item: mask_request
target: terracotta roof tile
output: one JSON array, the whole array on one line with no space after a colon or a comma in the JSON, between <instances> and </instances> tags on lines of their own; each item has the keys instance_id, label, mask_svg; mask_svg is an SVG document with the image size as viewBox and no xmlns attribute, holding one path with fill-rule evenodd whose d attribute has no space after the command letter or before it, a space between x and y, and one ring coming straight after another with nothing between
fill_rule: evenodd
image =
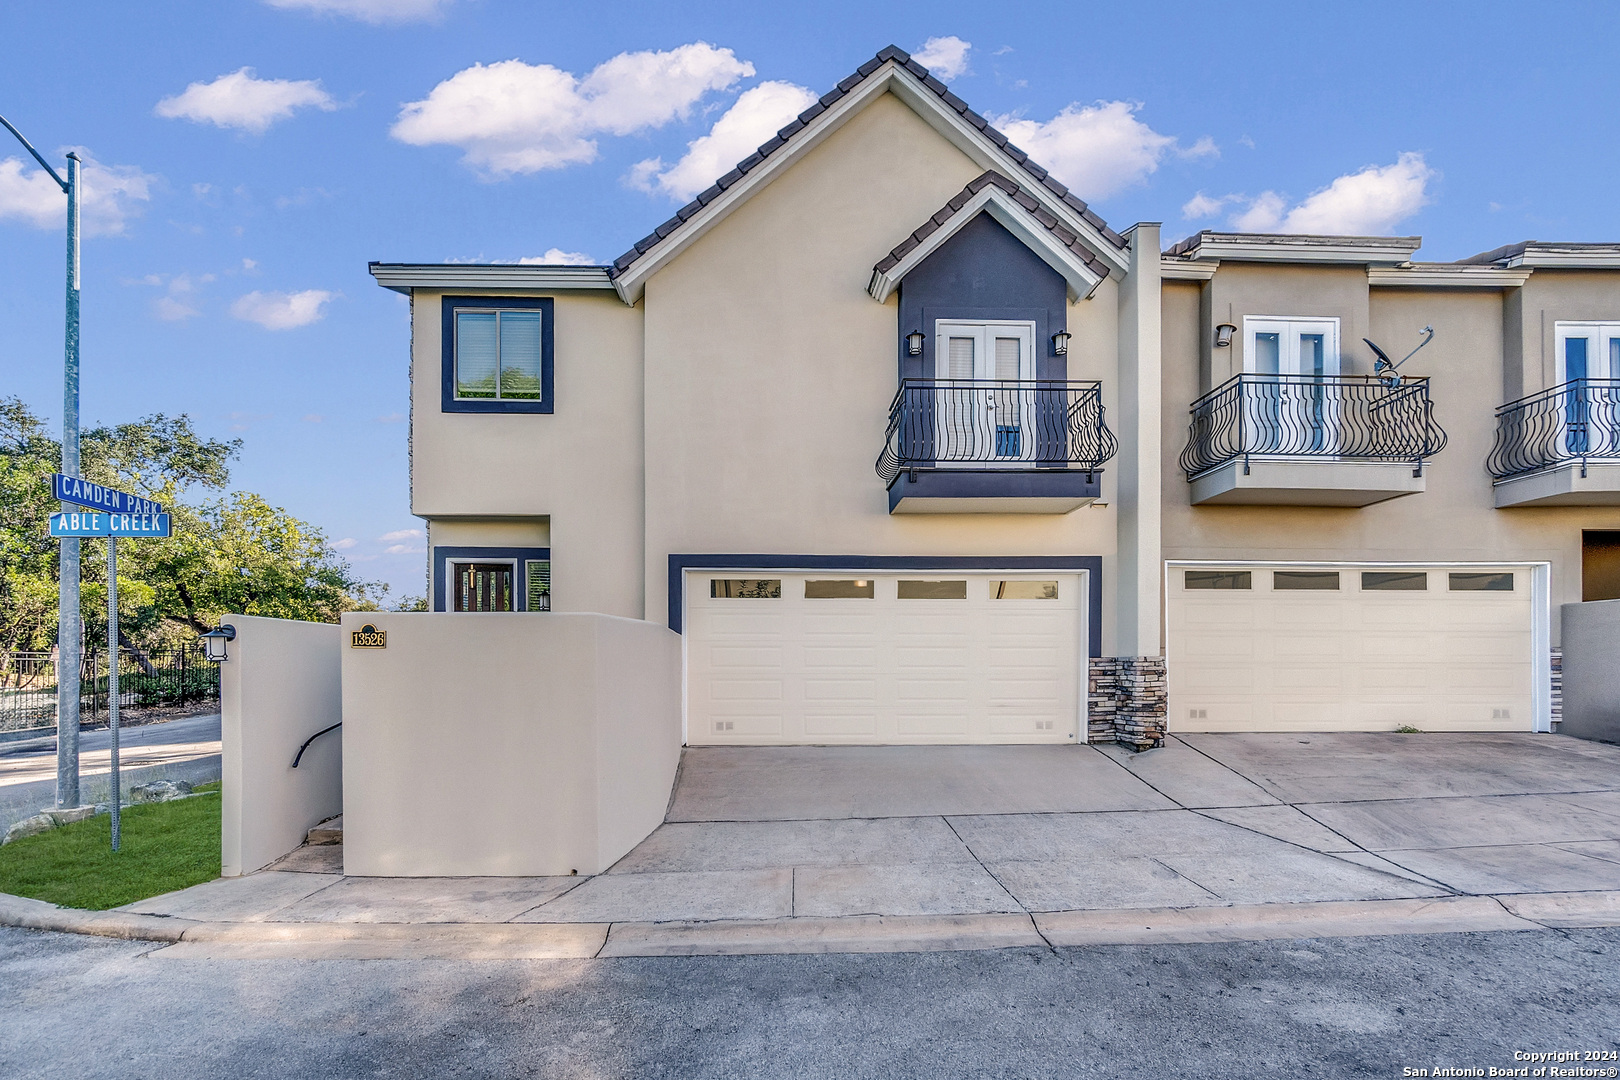
<instances>
[{"instance_id":1,"label":"terracotta roof tile","mask_svg":"<svg viewBox=\"0 0 1620 1080\"><path fill-rule=\"evenodd\" d=\"M788 143L814 119L885 64L896 61L955 112L1018 163L1031 179L1058 197L1117 248L1124 250L1128 243L1085 204L1039 166L950 90L946 85L904 51L890 45L879 52L783 128L774 137L677 212L675 217L614 261L608 272L613 278L621 275L639 258L680 225ZM1012 194L1037 202L1015 183L995 172L987 172L966 189L976 193L991 182ZM1079 241L1064 239L1065 244L1074 249ZM1088 265L1096 259L1087 252ZM963 197L956 210L967 201Z\"/></svg>"}]
</instances>

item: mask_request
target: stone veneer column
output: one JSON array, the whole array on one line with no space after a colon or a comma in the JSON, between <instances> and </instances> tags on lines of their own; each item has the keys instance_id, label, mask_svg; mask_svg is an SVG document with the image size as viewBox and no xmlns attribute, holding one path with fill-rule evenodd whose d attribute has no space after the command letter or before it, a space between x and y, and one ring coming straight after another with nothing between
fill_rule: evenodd
<instances>
[{"instance_id":1,"label":"stone veneer column","mask_svg":"<svg viewBox=\"0 0 1620 1080\"><path fill-rule=\"evenodd\" d=\"M1090 742L1117 742L1138 751L1162 747L1166 738L1167 715L1166 667L1163 656L1138 656L1134 657L1094 657L1089 660L1088 685L1088 738Z\"/></svg>"}]
</instances>

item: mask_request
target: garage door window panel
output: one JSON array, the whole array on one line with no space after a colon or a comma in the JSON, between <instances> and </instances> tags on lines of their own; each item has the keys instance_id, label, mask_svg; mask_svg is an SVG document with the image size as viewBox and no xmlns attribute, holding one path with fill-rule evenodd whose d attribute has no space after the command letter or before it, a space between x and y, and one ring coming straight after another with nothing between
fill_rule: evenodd
<instances>
[{"instance_id":1,"label":"garage door window panel","mask_svg":"<svg viewBox=\"0 0 1620 1080\"><path fill-rule=\"evenodd\" d=\"M1183 576L1184 589L1193 590L1252 590L1252 571L1204 571L1186 570Z\"/></svg>"},{"instance_id":2,"label":"garage door window panel","mask_svg":"<svg viewBox=\"0 0 1620 1080\"><path fill-rule=\"evenodd\" d=\"M1336 571L1276 571L1273 575L1273 589L1277 591L1337 591L1340 587L1340 574Z\"/></svg>"},{"instance_id":3,"label":"garage door window panel","mask_svg":"<svg viewBox=\"0 0 1620 1080\"><path fill-rule=\"evenodd\" d=\"M1361 572L1361 587L1363 591L1426 591L1428 587L1428 576L1426 572Z\"/></svg>"},{"instance_id":4,"label":"garage door window panel","mask_svg":"<svg viewBox=\"0 0 1620 1080\"><path fill-rule=\"evenodd\" d=\"M990 595L992 600L1059 600L1058 582L1053 581L1003 580L990 582Z\"/></svg>"},{"instance_id":5,"label":"garage door window panel","mask_svg":"<svg viewBox=\"0 0 1620 1080\"><path fill-rule=\"evenodd\" d=\"M780 599L782 595L782 581L778 579L710 579L710 597L718 599Z\"/></svg>"},{"instance_id":6,"label":"garage door window panel","mask_svg":"<svg viewBox=\"0 0 1620 1080\"><path fill-rule=\"evenodd\" d=\"M870 579L838 579L836 580L806 580L804 584L804 595L806 599L873 599L875 595L875 582Z\"/></svg>"},{"instance_id":7,"label":"garage door window panel","mask_svg":"<svg viewBox=\"0 0 1620 1080\"><path fill-rule=\"evenodd\" d=\"M967 596L967 580L924 581L902 579L897 584L897 598L901 600L965 600Z\"/></svg>"},{"instance_id":8,"label":"garage door window panel","mask_svg":"<svg viewBox=\"0 0 1620 1080\"><path fill-rule=\"evenodd\" d=\"M1451 572L1449 576L1449 590L1455 592L1513 592L1515 585L1513 572L1487 572L1483 573L1465 572Z\"/></svg>"}]
</instances>

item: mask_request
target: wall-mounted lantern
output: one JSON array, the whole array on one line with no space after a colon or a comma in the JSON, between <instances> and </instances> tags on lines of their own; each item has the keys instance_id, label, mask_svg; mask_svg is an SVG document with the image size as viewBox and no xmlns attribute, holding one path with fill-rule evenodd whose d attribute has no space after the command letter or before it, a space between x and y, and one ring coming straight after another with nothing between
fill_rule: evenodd
<instances>
[{"instance_id":1,"label":"wall-mounted lantern","mask_svg":"<svg viewBox=\"0 0 1620 1080\"><path fill-rule=\"evenodd\" d=\"M906 336L905 340L907 344L908 354L914 356L921 355L925 339L924 334L919 330L915 330Z\"/></svg>"},{"instance_id":2,"label":"wall-mounted lantern","mask_svg":"<svg viewBox=\"0 0 1620 1080\"><path fill-rule=\"evenodd\" d=\"M1054 355L1066 355L1068 349L1068 345L1072 335L1066 331L1060 330L1051 336Z\"/></svg>"},{"instance_id":3,"label":"wall-mounted lantern","mask_svg":"<svg viewBox=\"0 0 1620 1080\"><path fill-rule=\"evenodd\" d=\"M199 636L205 647L205 659L211 662L222 662L228 659L227 642L234 640L236 633L235 627L229 624L223 624Z\"/></svg>"},{"instance_id":4,"label":"wall-mounted lantern","mask_svg":"<svg viewBox=\"0 0 1620 1080\"><path fill-rule=\"evenodd\" d=\"M1216 326L1215 330L1214 347L1219 348L1230 347L1237 327L1230 323L1223 323Z\"/></svg>"}]
</instances>

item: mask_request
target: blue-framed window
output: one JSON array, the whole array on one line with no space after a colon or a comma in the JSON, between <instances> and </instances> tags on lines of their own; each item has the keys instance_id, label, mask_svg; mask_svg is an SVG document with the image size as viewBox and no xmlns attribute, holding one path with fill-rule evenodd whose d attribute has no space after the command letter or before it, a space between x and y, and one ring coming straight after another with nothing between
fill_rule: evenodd
<instances>
[{"instance_id":1,"label":"blue-framed window","mask_svg":"<svg viewBox=\"0 0 1620 1080\"><path fill-rule=\"evenodd\" d=\"M553 413L554 351L554 300L549 297L495 297L445 296L442 301L443 372L442 377L442 411L451 412Z\"/></svg>"}]
</instances>

